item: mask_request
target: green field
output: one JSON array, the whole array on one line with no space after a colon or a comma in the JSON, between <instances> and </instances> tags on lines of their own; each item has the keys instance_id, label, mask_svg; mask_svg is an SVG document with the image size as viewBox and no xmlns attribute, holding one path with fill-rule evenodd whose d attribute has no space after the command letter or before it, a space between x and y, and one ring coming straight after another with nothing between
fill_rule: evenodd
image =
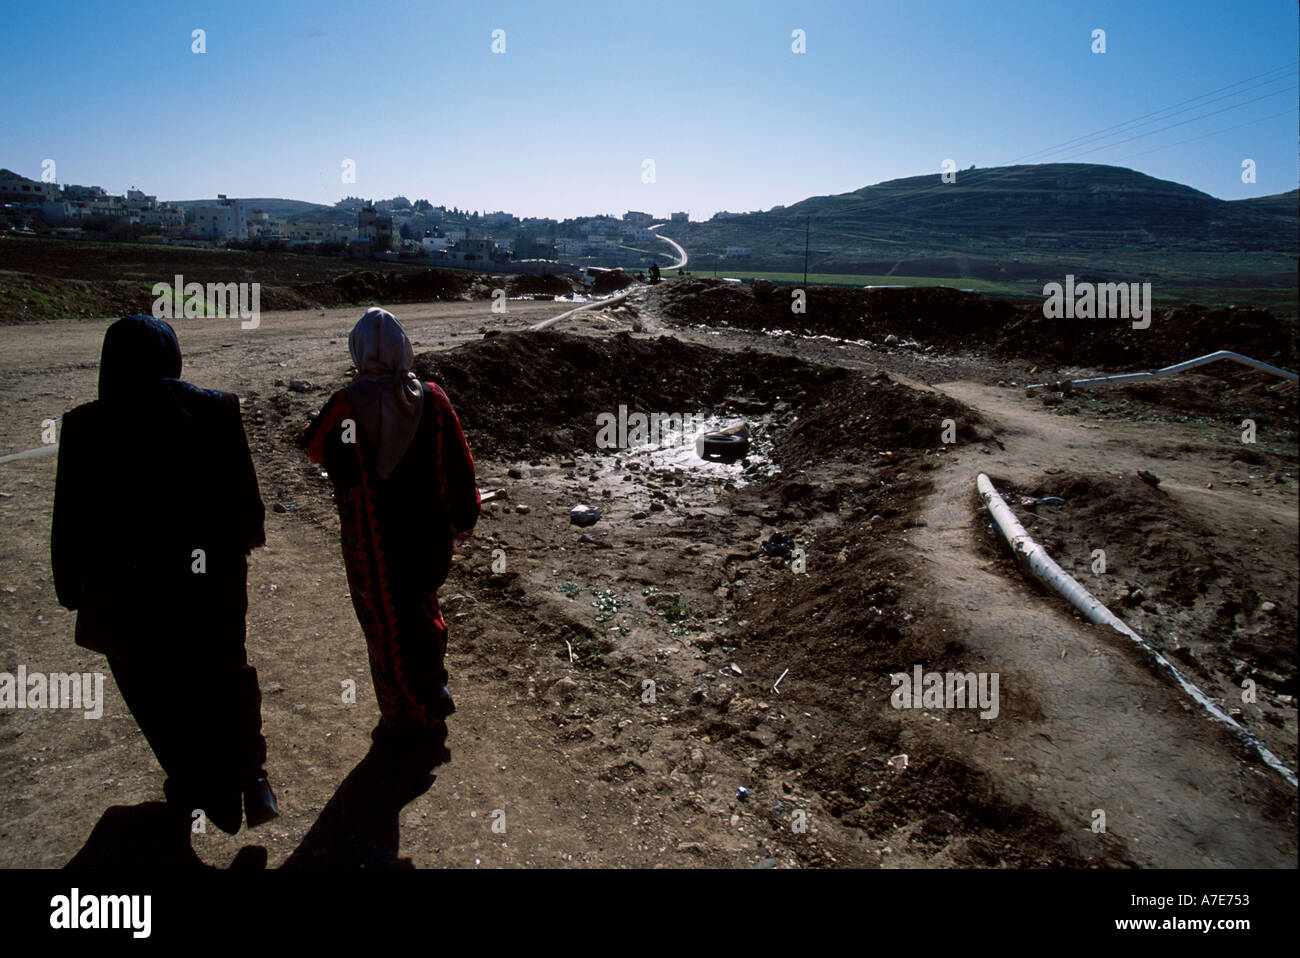
<instances>
[{"instance_id":1,"label":"green field","mask_svg":"<svg viewBox=\"0 0 1300 958\"><path fill-rule=\"evenodd\" d=\"M924 287L947 286L959 289L967 289L994 295L1023 297L1036 295L1035 291L1030 288L1009 283L971 278L927 277L826 273L816 273L810 272L806 278L809 285L839 285L860 287L870 285L914 286ZM760 279L782 284L798 284L804 281L803 272L770 272L728 268L716 270L692 271L688 262L687 271L696 276L713 276L743 279ZM665 270L665 275L671 275L671 271Z\"/></svg>"},{"instance_id":2,"label":"green field","mask_svg":"<svg viewBox=\"0 0 1300 958\"><path fill-rule=\"evenodd\" d=\"M1263 308L1279 316L1297 316L1297 290L1293 288L1263 287L1231 287L1163 285L1153 284L1152 294L1155 304L1162 306L1197 304L1210 308L1226 307L1232 305ZM807 279L809 285L862 287L870 285L927 287L944 286L998 296L1042 299L1041 285L1033 282L1012 283L965 277L934 277L825 273L810 273ZM687 270L696 276L712 276L742 279L761 279L784 285L800 284L804 281L802 272L779 272L726 269L691 271L688 263Z\"/></svg>"}]
</instances>

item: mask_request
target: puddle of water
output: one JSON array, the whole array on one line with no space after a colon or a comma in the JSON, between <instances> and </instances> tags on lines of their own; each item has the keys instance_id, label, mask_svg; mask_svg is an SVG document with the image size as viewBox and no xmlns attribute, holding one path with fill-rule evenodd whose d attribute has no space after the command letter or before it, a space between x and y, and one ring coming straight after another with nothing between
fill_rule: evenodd
<instances>
[{"instance_id":1,"label":"puddle of water","mask_svg":"<svg viewBox=\"0 0 1300 958\"><path fill-rule=\"evenodd\" d=\"M643 512L671 519L693 509L716 507L723 492L780 472L779 465L772 460L776 416L772 414L738 416L700 413L693 416L689 429L661 430L660 442L631 448L622 448L575 456L573 469L556 468L554 464L538 467L520 463L531 481L563 490L563 497L571 506L581 502L602 509L601 524L630 513ZM702 434L720 431L743 423L748 424L750 444L748 457L735 463L710 462L696 456L695 439Z\"/></svg>"},{"instance_id":2,"label":"puddle of water","mask_svg":"<svg viewBox=\"0 0 1300 958\"><path fill-rule=\"evenodd\" d=\"M694 414L692 428L675 431L662 429L659 443L608 452L603 458L613 457L622 461L625 472L628 463L637 463L642 470L653 472L688 473L697 478L734 483L737 487L780 471L779 465L772 461L772 418L770 414L755 418L701 414ZM706 434L723 431L743 423L748 424L750 445L746 459L732 463L722 463L701 459L696 453L696 439Z\"/></svg>"}]
</instances>

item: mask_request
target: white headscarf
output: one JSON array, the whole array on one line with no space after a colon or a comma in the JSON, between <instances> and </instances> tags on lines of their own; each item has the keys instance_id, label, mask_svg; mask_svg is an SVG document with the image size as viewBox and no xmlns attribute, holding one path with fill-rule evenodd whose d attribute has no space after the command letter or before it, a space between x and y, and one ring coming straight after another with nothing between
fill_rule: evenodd
<instances>
[{"instance_id":1,"label":"white headscarf","mask_svg":"<svg viewBox=\"0 0 1300 958\"><path fill-rule=\"evenodd\" d=\"M349 349L358 374L344 391L364 432L376 449L376 468L381 478L388 478L401 460L417 431L422 415L422 388L411 368L414 359L412 345L404 330L392 314L380 308L370 308L359 321L349 336Z\"/></svg>"}]
</instances>

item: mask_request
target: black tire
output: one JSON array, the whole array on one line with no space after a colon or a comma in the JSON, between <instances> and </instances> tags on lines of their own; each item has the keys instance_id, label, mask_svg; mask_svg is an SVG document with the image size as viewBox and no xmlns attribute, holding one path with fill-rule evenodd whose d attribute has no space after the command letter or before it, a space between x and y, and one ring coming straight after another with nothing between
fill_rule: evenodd
<instances>
[{"instance_id":1,"label":"black tire","mask_svg":"<svg viewBox=\"0 0 1300 958\"><path fill-rule=\"evenodd\" d=\"M746 456L749 450L749 442L746 436L737 434L714 433L704 435L697 440L697 453L699 457L708 461L729 463L738 461Z\"/></svg>"}]
</instances>

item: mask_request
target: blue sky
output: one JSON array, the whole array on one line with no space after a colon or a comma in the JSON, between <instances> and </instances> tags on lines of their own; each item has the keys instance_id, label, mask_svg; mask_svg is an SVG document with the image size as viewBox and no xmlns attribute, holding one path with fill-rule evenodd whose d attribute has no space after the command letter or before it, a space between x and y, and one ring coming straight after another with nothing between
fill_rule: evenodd
<instances>
[{"instance_id":1,"label":"blue sky","mask_svg":"<svg viewBox=\"0 0 1300 958\"><path fill-rule=\"evenodd\" d=\"M559 217L639 209L661 215L684 208L700 219L719 209L753 210L937 170L947 157L960 167L999 165L1280 67L1288 67L1225 92L1232 95L1125 135L1192 120L1169 130L1086 154L1098 141L1031 158L1122 164L1229 200L1297 188L1297 14L1296 0L1103 2L966 0L607 2L479 2L146 3L125 1L8 9L0 36L0 165L36 178L51 157L60 182L99 184L117 193L133 185L168 200L230 196L278 196L330 203L344 196L427 198L436 204ZM190 52L195 28L206 30L206 54ZM1257 183L1240 182L1245 157L1256 162ZM1106 30L1106 53L1092 53L1092 30ZM805 30L807 53L791 52L793 30ZM506 53L491 53L494 29L505 30ZM356 162L356 184L342 182L343 161ZM645 159L655 163L655 183L641 181Z\"/></svg>"}]
</instances>

